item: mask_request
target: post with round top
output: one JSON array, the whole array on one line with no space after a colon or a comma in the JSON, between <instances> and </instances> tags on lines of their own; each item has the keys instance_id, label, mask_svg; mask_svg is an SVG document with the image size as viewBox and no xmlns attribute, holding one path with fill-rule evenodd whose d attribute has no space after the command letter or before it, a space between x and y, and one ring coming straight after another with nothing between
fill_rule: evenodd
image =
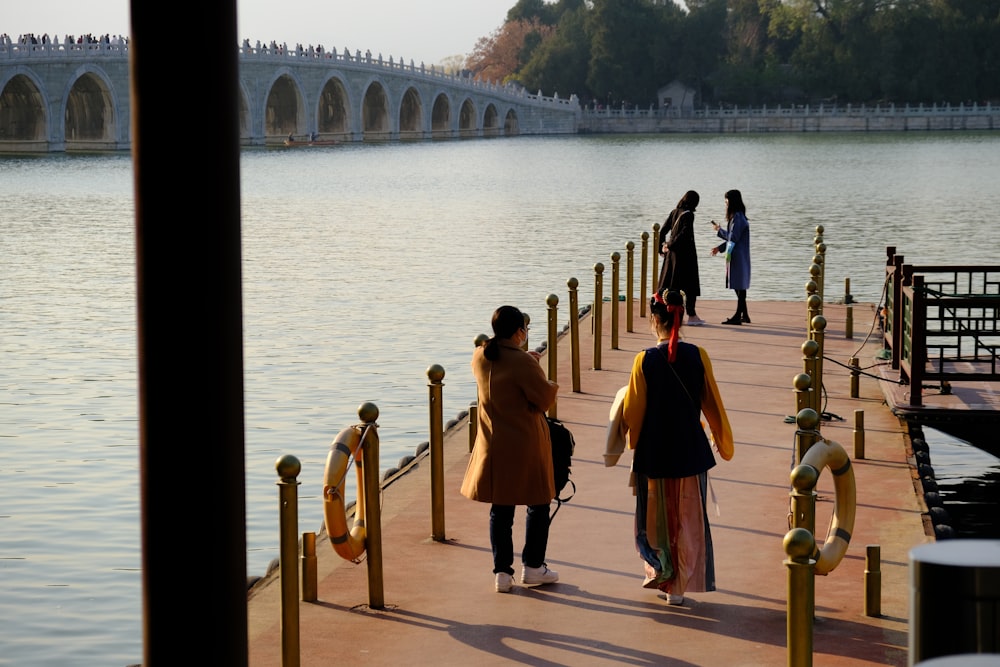
<instances>
[{"instance_id":1,"label":"post with round top","mask_svg":"<svg viewBox=\"0 0 1000 667\"><path fill-rule=\"evenodd\" d=\"M612 268L611 320L611 349L618 349L619 305L619 280L620 254L616 251L611 254Z\"/></svg>"},{"instance_id":2,"label":"post with round top","mask_svg":"<svg viewBox=\"0 0 1000 667\"><path fill-rule=\"evenodd\" d=\"M548 308L547 315L548 332L547 352L546 357L547 359L548 379L553 382L558 382L557 375L557 324L558 320L557 307L560 298L555 294L549 294L546 300ZM548 412L550 417L557 418L557 403L555 401Z\"/></svg>"},{"instance_id":3,"label":"post with round top","mask_svg":"<svg viewBox=\"0 0 1000 667\"><path fill-rule=\"evenodd\" d=\"M626 281L626 332L633 332L633 301L634 279L634 243L630 240L626 245L627 260Z\"/></svg>"},{"instance_id":4,"label":"post with round top","mask_svg":"<svg viewBox=\"0 0 1000 667\"><path fill-rule=\"evenodd\" d=\"M795 454L794 462L797 467L805 454L812 445L821 438L818 428L820 420L819 413L811 408L804 408L797 413L796 418L797 429L795 435Z\"/></svg>"},{"instance_id":5,"label":"post with round top","mask_svg":"<svg viewBox=\"0 0 1000 667\"><path fill-rule=\"evenodd\" d=\"M815 602L815 577L814 572L815 560L811 557L815 549L815 538L811 532L803 528L794 528L785 535L783 546L787 557L784 563L787 570L787 598L786 621L787 661L788 667L811 667L812 663Z\"/></svg>"},{"instance_id":6,"label":"post with round top","mask_svg":"<svg viewBox=\"0 0 1000 667\"><path fill-rule=\"evenodd\" d=\"M579 329L578 280L572 276L567 282L569 290L569 317L571 352L572 384L572 391L579 394L581 390L580 346Z\"/></svg>"},{"instance_id":7,"label":"post with round top","mask_svg":"<svg viewBox=\"0 0 1000 667\"><path fill-rule=\"evenodd\" d=\"M429 382L429 446L431 469L432 540L440 542L445 541L444 475L443 430L443 414L442 401L444 369L440 364L433 364L426 371Z\"/></svg>"},{"instance_id":8,"label":"post with round top","mask_svg":"<svg viewBox=\"0 0 1000 667\"><path fill-rule=\"evenodd\" d=\"M358 414L364 424L361 446L363 450L362 462L365 505L366 546L368 570L369 605L373 609L384 609L384 584L382 554L381 525L379 494L380 494L379 471L379 439L377 431L378 408L374 403L366 402L358 408Z\"/></svg>"},{"instance_id":9,"label":"post with round top","mask_svg":"<svg viewBox=\"0 0 1000 667\"><path fill-rule=\"evenodd\" d=\"M814 400L814 407L818 413L821 413L821 397L823 386L823 360L825 344L824 340L827 321L823 315L818 315L813 318L812 325L813 332L812 337L817 344L817 350L815 360L815 373L813 385L815 391Z\"/></svg>"},{"instance_id":10,"label":"post with round top","mask_svg":"<svg viewBox=\"0 0 1000 667\"><path fill-rule=\"evenodd\" d=\"M814 331L815 319L821 312L822 299L818 294L814 293L809 296L807 300L807 314L808 312L807 328L808 338L814 338Z\"/></svg>"},{"instance_id":11,"label":"post with round top","mask_svg":"<svg viewBox=\"0 0 1000 667\"><path fill-rule=\"evenodd\" d=\"M820 308L822 311L822 302L824 298L824 257L817 252L812 259L812 263L810 267L810 274L816 282L817 286L817 294L820 298L821 302Z\"/></svg>"},{"instance_id":12,"label":"post with round top","mask_svg":"<svg viewBox=\"0 0 1000 667\"><path fill-rule=\"evenodd\" d=\"M660 250L660 243L659 239L660 223L654 223L652 228L651 249L652 266L651 275L651 293L657 290L658 283L659 279L658 262Z\"/></svg>"},{"instance_id":13,"label":"post with round top","mask_svg":"<svg viewBox=\"0 0 1000 667\"><path fill-rule=\"evenodd\" d=\"M595 273L595 297L591 320L594 334L593 365L593 370L601 370L601 342L603 323L602 317L603 277L604 265L601 263L597 263L593 266Z\"/></svg>"},{"instance_id":14,"label":"post with round top","mask_svg":"<svg viewBox=\"0 0 1000 667\"><path fill-rule=\"evenodd\" d=\"M810 385L811 387L811 376L807 373L799 373L793 379L793 384L795 396L795 408L796 414L803 409L811 406Z\"/></svg>"},{"instance_id":15,"label":"post with round top","mask_svg":"<svg viewBox=\"0 0 1000 667\"><path fill-rule=\"evenodd\" d=\"M299 638L300 634L298 598L299 594L298 559L298 515L297 488L300 484L297 479L301 469L301 462L294 455L283 455L276 462L275 466L278 476L279 500L279 571L281 595L280 600L280 627L282 667L297 667L300 663L300 653Z\"/></svg>"},{"instance_id":16,"label":"post with round top","mask_svg":"<svg viewBox=\"0 0 1000 667\"><path fill-rule=\"evenodd\" d=\"M820 401L818 398L821 392L820 380L817 374L816 361L816 357L819 351L819 345L815 340L809 339L804 342L801 347L803 355L803 373L809 377L807 398L809 402L804 406L815 410L818 415L820 408Z\"/></svg>"},{"instance_id":17,"label":"post with round top","mask_svg":"<svg viewBox=\"0 0 1000 667\"><path fill-rule=\"evenodd\" d=\"M815 467L798 463L790 473L790 481L792 489L789 494L791 500L792 514L789 528L803 528L815 535L815 507L817 494L815 490L819 477L819 472Z\"/></svg>"},{"instance_id":18,"label":"post with round top","mask_svg":"<svg viewBox=\"0 0 1000 667\"><path fill-rule=\"evenodd\" d=\"M648 262L647 258L648 248L648 242L649 234L644 231L641 235L641 258L639 312L640 318L644 318L646 313L647 278Z\"/></svg>"},{"instance_id":19,"label":"post with round top","mask_svg":"<svg viewBox=\"0 0 1000 667\"><path fill-rule=\"evenodd\" d=\"M820 259L818 263L822 270L820 277L819 288L820 286L820 295L825 298L825 255L827 247L825 243L822 241L822 237L819 237L819 241L816 245L817 257Z\"/></svg>"}]
</instances>

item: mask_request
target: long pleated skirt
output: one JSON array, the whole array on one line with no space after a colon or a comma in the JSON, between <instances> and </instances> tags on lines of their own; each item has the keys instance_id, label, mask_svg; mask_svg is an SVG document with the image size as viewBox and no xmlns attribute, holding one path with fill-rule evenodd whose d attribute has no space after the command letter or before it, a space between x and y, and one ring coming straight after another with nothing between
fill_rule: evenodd
<instances>
[{"instance_id":1,"label":"long pleated skirt","mask_svg":"<svg viewBox=\"0 0 1000 667\"><path fill-rule=\"evenodd\" d=\"M676 595L692 592L715 591L714 553L707 511L708 474L703 474L683 478L651 479L637 475L635 529L636 547L644 566L644 586Z\"/></svg>"}]
</instances>

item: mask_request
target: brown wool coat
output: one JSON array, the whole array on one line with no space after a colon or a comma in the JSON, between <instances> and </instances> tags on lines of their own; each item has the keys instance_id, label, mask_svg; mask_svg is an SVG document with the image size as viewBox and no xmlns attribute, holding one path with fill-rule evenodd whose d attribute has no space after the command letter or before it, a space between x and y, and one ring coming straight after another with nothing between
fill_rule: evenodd
<instances>
[{"instance_id":1,"label":"brown wool coat","mask_svg":"<svg viewBox=\"0 0 1000 667\"><path fill-rule=\"evenodd\" d=\"M548 380L537 360L510 340L499 339L500 357L494 362L485 359L483 345L475 350L471 364L478 388L478 426L476 439L461 489L463 495L473 500L503 505L539 505L549 503L555 496L551 444L545 413L554 403L559 386Z\"/></svg>"}]
</instances>

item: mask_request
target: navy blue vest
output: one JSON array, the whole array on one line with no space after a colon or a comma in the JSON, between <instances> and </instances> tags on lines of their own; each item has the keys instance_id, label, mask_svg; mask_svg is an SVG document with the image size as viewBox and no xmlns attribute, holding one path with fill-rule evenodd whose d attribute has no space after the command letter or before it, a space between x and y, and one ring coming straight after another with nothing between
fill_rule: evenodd
<instances>
[{"instance_id":1,"label":"navy blue vest","mask_svg":"<svg viewBox=\"0 0 1000 667\"><path fill-rule=\"evenodd\" d=\"M701 421L701 400L704 389L704 370L698 346L680 341L674 364L668 362L668 343L647 349L641 366L647 388L647 403L640 437L635 450L633 461L635 471L650 478L681 478L703 473L715 465L716 461Z\"/></svg>"}]
</instances>

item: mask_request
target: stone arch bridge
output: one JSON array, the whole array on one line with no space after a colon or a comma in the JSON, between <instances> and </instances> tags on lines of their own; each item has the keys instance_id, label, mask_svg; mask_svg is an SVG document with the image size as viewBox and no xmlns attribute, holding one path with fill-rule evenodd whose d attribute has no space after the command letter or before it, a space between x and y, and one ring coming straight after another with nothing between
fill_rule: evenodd
<instances>
[{"instance_id":1,"label":"stone arch bridge","mask_svg":"<svg viewBox=\"0 0 1000 667\"><path fill-rule=\"evenodd\" d=\"M576 133L581 111L575 95L566 99L530 94L520 86L486 83L423 66L361 53L313 48L251 45L246 40L239 49L239 120L241 143L248 146L281 145L290 137L302 143L420 140ZM22 44L5 39L0 44L0 153L127 150L131 148L128 45L124 42Z\"/></svg>"}]
</instances>

